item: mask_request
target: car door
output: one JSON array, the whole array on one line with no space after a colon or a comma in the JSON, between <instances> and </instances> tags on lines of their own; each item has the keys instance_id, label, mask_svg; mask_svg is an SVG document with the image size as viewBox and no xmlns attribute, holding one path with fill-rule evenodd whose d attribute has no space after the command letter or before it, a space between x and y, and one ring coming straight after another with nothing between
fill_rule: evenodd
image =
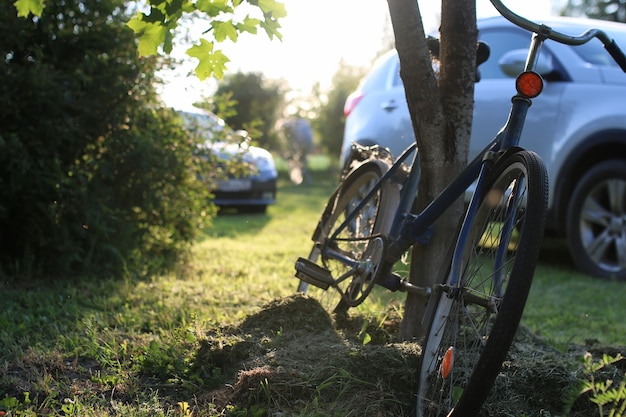
<instances>
[{"instance_id":1,"label":"car door","mask_svg":"<svg viewBox=\"0 0 626 417\"><path fill-rule=\"evenodd\" d=\"M399 62L396 58L395 62L395 69L392 69L386 94L381 101L381 112L387 120L386 127L387 125L389 130L387 134L391 137L397 138L390 142L390 149L394 157L400 156L406 148L415 142L415 138L413 131L412 123L408 109L405 91L399 73Z\"/></svg>"},{"instance_id":2,"label":"car door","mask_svg":"<svg viewBox=\"0 0 626 417\"><path fill-rule=\"evenodd\" d=\"M414 137L403 86L399 76L399 66L397 54L393 50L378 59L368 74L362 79L358 89L349 96L344 109L347 115L342 148L341 164L345 163L349 157L351 143L357 142L363 145L370 145L377 144L389 148L394 156L398 156L408 146L414 142Z\"/></svg>"}]
</instances>

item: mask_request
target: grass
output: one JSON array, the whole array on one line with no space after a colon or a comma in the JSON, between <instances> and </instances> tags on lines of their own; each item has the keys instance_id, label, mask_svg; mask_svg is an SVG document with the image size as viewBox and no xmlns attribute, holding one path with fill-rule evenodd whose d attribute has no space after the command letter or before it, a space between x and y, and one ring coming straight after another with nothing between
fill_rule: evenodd
<instances>
[{"instance_id":1,"label":"grass","mask_svg":"<svg viewBox=\"0 0 626 417\"><path fill-rule=\"evenodd\" d=\"M98 416L102 415L149 416L185 415L193 400L203 404L202 416L251 416L253 411L234 408L229 411L212 409L212 402L201 396L219 385L226 368L213 346L232 346L230 360L244 361L237 353L245 343L245 334L226 339L226 328L262 311L260 307L273 300L293 295L298 281L293 276L295 258L308 254L311 245L309 238L327 197L335 186L335 177L319 160L313 186L294 186L283 180L280 185L277 204L269 208L266 215L222 213L214 221L214 226L194 245L192 261L175 273L138 280L122 277L99 280L89 278L54 282L25 280L0 283L3 301L0 310L0 407L12 409L15 415ZM574 343L625 346L626 284L593 279L576 272L561 241L547 240L523 320L525 326L557 344ZM371 316L387 314L389 303L401 312L402 295L377 291L358 309L361 314ZM288 332L277 325L261 337L271 346L289 339ZM332 372L326 378L336 378Z\"/></svg>"},{"instance_id":2,"label":"grass","mask_svg":"<svg viewBox=\"0 0 626 417\"><path fill-rule=\"evenodd\" d=\"M626 302L626 283L592 278L579 272L574 265L567 250L566 243L563 239L545 238L522 323L546 337L560 342L613 344L622 346L626 345Z\"/></svg>"},{"instance_id":3,"label":"grass","mask_svg":"<svg viewBox=\"0 0 626 417\"><path fill-rule=\"evenodd\" d=\"M330 193L330 184L322 183L305 188L284 184L279 192L277 206L269 207L266 216L248 216L236 214L224 214L217 217L214 222L214 229L208 232L205 238L194 247L194 257L195 273L204 280L215 283L210 290L208 303L217 306L215 312L217 320L232 319L239 319L265 302L294 292L298 281L293 277L295 260L310 250L309 238L316 221L313 213L320 213L324 205L319 197L320 193Z\"/></svg>"}]
</instances>

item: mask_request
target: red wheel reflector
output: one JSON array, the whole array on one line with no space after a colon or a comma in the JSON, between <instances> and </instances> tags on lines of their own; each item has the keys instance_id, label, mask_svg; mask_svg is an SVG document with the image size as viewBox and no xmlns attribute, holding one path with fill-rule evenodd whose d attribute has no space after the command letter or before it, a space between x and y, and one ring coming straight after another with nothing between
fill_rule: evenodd
<instances>
[{"instance_id":1,"label":"red wheel reflector","mask_svg":"<svg viewBox=\"0 0 626 417\"><path fill-rule=\"evenodd\" d=\"M542 91L543 87L543 81L541 76L537 73L531 71L527 71L520 74L516 81L516 88L518 93L528 98L534 98L538 96Z\"/></svg>"},{"instance_id":2,"label":"red wheel reflector","mask_svg":"<svg viewBox=\"0 0 626 417\"><path fill-rule=\"evenodd\" d=\"M441 374L444 379L447 379L451 373L454 362L454 348L450 346L444 355L443 360L441 366Z\"/></svg>"}]
</instances>

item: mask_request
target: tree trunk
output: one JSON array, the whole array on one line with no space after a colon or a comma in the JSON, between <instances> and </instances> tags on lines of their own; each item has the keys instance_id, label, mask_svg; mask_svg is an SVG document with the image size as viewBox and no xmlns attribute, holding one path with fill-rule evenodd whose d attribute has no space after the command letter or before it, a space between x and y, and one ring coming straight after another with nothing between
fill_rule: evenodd
<instances>
[{"instance_id":1,"label":"tree trunk","mask_svg":"<svg viewBox=\"0 0 626 417\"><path fill-rule=\"evenodd\" d=\"M466 166L472 120L477 30L476 25L475 2L465 0L443 0L440 49L440 72L438 78L433 71L419 8L415 0L388 0L389 7L400 64L400 75L404 84L408 106L418 146L421 165L421 177L416 204L417 210L424 207ZM463 205L461 200L448 210L435 226L435 235L428 245L415 244L411 257L410 281L418 285L431 285L443 279L446 268L447 255L455 236ZM412 340L425 335L421 322L427 301L422 297L410 294L406 298L404 317L401 326L401 339Z\"/></svg>"}]
</instances>

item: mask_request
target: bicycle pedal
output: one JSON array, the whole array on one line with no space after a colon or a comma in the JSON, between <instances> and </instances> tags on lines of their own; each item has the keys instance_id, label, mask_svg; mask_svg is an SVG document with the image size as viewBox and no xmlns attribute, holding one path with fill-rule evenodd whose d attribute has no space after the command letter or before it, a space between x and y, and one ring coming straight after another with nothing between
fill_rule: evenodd
<instances>
[{"instance_id":1,"label":"bicycle pedal","mask_svg":"<svg viewBox=\"0 0 626 417\"><path fill-rule=\"evenodd\" d=\"M300 279L321 289L326 290L335 282L328 270L305 258L300 257L297 261L295 265L296 272L295 276Z\"/></svg>"}]
</instances>

